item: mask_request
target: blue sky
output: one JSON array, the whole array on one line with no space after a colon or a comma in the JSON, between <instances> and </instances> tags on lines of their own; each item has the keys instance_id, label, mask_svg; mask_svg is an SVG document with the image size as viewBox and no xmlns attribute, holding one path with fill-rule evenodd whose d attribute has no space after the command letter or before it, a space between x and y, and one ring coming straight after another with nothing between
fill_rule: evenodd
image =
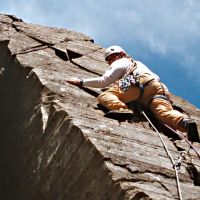
<instances>
[{"instance_id":1,"label":"blue sky","mask_svg":"<svg viewBox=\"0 0 200 200\"><path fill-rule=\"evenodd\" d=\"M162 81L166 84L172 93L185 99L200 108L200 80L199 76L200 72L199 62L200 42L200 0L125 0L121 1L113 0L58 0L1 0L0 12L6 14L12 14L26 22L45 25L60 28L64 28L75 31L81 32L90 36L99 44L104 47L112 45L120 45L132 56L137 60L140 60L160 76Z\"/></svg>"}]
</instances>

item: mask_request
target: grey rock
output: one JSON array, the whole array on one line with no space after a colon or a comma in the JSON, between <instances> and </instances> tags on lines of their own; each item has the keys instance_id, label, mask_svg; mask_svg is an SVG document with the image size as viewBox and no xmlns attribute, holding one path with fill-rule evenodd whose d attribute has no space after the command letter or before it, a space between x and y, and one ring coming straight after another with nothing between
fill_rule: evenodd
<instances>
[{"instance_id":1,"label":"grey rock","mask_svg":"<svg viewBox=\"0 0 200 200\"><path fill-rule=\"evenodd\" d=\"M0 66L5 68L4 74L0 79L0 114L1 178L2 189L1 193L2 199L53 200L93 200L168 199L178 199L177 186L173 167L156 132L151 131L147 122L121 122L103 117L104 113L97 105L96 97L100 91L95 89L77 87L66 83L65 79L73 77L83 77L98 76L102 74L108 66L104 61L103 56L104 48L94 42L92 38L81 33L67 30L26 23L13 16L0 14ZM195 199L200 199L200 160L193 150L182 140L174 140L161 133L168 148L174 159L177 160L180 151L185 153L179 173L181 191L184 200ZM180 105L185 110L196 120L200 120L200 110L181 98L173 95L173 101ZM200 144L196 143L193 145L200 151Z\"/></svg>"}]
</instances>

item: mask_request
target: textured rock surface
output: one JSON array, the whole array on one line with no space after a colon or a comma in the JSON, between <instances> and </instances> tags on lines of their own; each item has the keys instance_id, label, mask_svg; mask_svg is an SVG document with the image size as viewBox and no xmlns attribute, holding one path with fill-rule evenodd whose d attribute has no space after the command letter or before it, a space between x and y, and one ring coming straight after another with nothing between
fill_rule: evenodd
<instances>
[{"instance_id":1,"label":"textured rock surface","mask_svg":"<svg viewBox=\"0 0 200 200\"><path fill-rule=\"evenodd\" d=\"M174 170L158 136L154 131L150 130L147 122L132 123L118 121L105 118L102 110L97 107L96 97L99 91L94 89L82 89L65 83L64 79L80 76L85 77L98 76L103 73L108 66L104 61L103 56L104 49L100 46L93 43L93 39L83 34L70 31L25 23L13 16L0 15L0 66L6 69L0 80L0 124L1 168L1 199L56 200L80 200L165 199L178 199ZM183 199L200 199L200 160L184 141L174 140L162 135L174 159L177 160L180 151L184 151L185 155L179 173L180 183ZM189 103L178 97L173 96L174 101L179 104L195 119L200 120L200 110ZM196 149L200 149L200 144L195 144Z\"/></svg>"}]
</instances>

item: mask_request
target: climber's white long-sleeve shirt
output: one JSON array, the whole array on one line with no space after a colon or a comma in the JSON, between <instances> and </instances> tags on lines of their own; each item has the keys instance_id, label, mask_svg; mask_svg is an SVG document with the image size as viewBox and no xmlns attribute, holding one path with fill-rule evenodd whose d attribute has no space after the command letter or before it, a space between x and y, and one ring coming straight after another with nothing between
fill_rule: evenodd
<instances>
[{"instance_id":1,"label":"climber's white long-sleeve shirt","mask_svg":"<svg viewBox=\"0 0 200 200\"><path fill-rule=\"evenodd\" d=\"M128 71L133 64L130 58L122 58L115 61L111 64L109 69L100 77L95 78L83 79L83 86L85 86L97 88L103 88L120 79L124 76L125 76ZM139 61L135 61L137 65L137 67L135 71L134 69L134 73L142 74L147 73L151 75L155 80L160 80L160 78L154 73L145 65L141 62Z\"/></svg>"}]
</instances>

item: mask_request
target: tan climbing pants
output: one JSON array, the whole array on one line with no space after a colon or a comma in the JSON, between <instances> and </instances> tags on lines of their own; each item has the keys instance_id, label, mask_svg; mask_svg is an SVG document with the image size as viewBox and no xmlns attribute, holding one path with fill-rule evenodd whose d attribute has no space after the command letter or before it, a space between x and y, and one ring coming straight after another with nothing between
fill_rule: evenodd
<instances>
[{"instance_id":1,"label":"tan climbing pants","mask_svg":"<svg viewBox=\"0 0 200 200\"><path fill-rule=\"evenodd\" d=\"M157 119L173 128L173 129L178 130L183 132L185 131L180 122L183 118L186 118L186 116L180 112L173 109L171 103L165 99L157 98L152 101L152 97L156 95L161 95L165 94L169 99L169 92L167 88L164 84L157 81L153 81L150 83L144 88L144 92L143 95L138 102L143 105L146 106L148 105L152 112L154 113L157 118ZM128 90L126 91L125 91L121 89L116 85L101 93L98 98L99 103L101 104L110 110L117 110L120 108L127 108L126 102L127 103L138 99L140 95L140 89L136 86L130 86ZM145 82L145 78L143 81ZM150 106L149 103L151 101Z\"/></svg>"}]
</instances>

